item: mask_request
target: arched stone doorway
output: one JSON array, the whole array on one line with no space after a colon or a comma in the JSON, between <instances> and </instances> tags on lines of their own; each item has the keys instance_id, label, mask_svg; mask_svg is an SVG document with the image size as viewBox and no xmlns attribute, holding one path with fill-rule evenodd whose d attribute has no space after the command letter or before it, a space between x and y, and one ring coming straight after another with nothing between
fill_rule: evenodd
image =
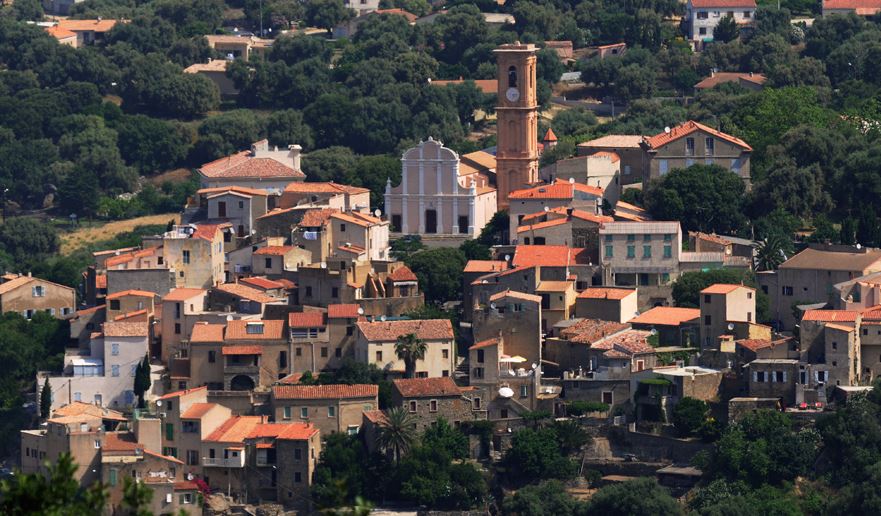
<instances>
[{"instance_id":1,"label":"arched stone doorway","mask_svg":"<svg viewBox=\"0 0 881 516\"><path fill-rule=\"evenodd\" d=\"M254 380L250 377L246 375L237 375L231 379L230 384L230 390L235 391L249 391L255 389L255 384Z\"/></svg>"}]
</instances>

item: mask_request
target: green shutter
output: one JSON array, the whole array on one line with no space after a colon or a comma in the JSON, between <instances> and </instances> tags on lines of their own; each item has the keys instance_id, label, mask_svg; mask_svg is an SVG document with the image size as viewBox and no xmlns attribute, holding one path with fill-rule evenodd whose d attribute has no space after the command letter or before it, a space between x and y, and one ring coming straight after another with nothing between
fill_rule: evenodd
<instances>
[{"instance_id":1,"label":"green shutter","mask_svg":"<svg viewBox=\"0 0 881 516\"><path fill-rule=\"evenodd\" d=\"M174 440L174 427L173 423L166 423L165 428L165 436L166 440Z\"/></svg>"}]
</instances>

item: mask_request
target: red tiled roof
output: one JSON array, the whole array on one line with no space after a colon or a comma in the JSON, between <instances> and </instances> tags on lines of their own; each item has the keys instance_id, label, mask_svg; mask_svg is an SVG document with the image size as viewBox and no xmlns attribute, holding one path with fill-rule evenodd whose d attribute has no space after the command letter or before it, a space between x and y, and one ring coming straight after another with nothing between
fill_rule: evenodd
<instances>
[{"instance_id":1,"label":"red tiled roof","mask_svg":"<svg viewBox=\"0 0 881 516\"><path fill-rule=\"evenodd\" d=\"M601 188L557 179L553 184L541 185L514 191L509 194L509 199L573 199L575 190L576 191L600 197L603 195L603 189Z\"/></svg>"},{"instance_id":2,"label":"red tiled roof","mask_svg":"<svg viewBox=\"0 0 881 516\"><path fill-rule=\"evenodd\" d=\"M265 255L282 256L295 249L295 246L266 246L260 248L253 253L256 255Z\"/></svg>"},{"instance_id":3,"label":"red tiled roof","mask_svg":"<svg viewBox=\"0 0 881 516\"><path fill-rule=\"evenodd\" d=\"M457 396L461 395L461 390L450 377L436 377L434 378L425 378L397 379L393 380L393 385L403 397L408 398L412 397L447 396Z\"/></svg>"},{"instance_id":4,"label":"red tiled roof","mask_svg":"<svg viewBox=\"0 0 881 516\"><path fill-rule=\"evenodd\" d=\"M807 321L834 322L855 322L859 313L858 311L842 310L807 310L804 314L802 320Z\"/></svg>"},{"instance_id":5,"label":"red tiled roof","mask_svg":"<svg viewBox=\"0 0 881 516\"><path fill-rule=\"evenodd\" d=\"M790 339L781 339L774 341L766 339L742 339L734 341L736 344L744 347L754 352L755 352L761 349L768 348L787 342Z\"/></svg>"},{"instance_id":6,"label":"red tiled roof","mask_svg":"<svg viewBox=\"0 0 881 516\"><path fill-rule=\"evenodd\" d=\"M662 132L645 140L651 149L656 149L698 131L702 131L741 147L751 152L752 148L745 142L735 137L694 121L689 121L672 128L670 132ZM742 1L738 2L742 5Z\"/></svg>"},{"instance_id":7,"label":"red tiled roof","mask_svg":"<svg viewBox=\"0 0 881 516\"><path fill-rule=\"evenodd\" d=\"M103 323L103 332L105 337L147 337L149 334L149 329L146 322L119 322L113 321Z\"/></svg>"},{"instance_id":8,"label":"red tiled roof","mask_svg":"<svg viewBox=\"0 0 881 516\"><path fill-rule=\"evenodd\" d=\"M655 349L646 341L651 334L651 332L642 330L629 329L622 332L614 334L604 338L599 341L592 344L590 349L600 349L615 350L630 355L636 354L653 353Z\"/></svg>"},{"instance_id":9,"label":"red tiled roof","mask_svg":"<svg viewBox=\"0 0 881 516\"><path fill-rule=\"evenodd\" d=\"M303 374L301 373L292 373L280 379L279 379L277 383L282 384L299 384L302 378Z\"/></svg>"},{"instance_id":10,"label":"red tiled roof","mask_svg":"<svg viewBox=\"0 0 881 516\"><path fill-rule=\"evenodd\" d=\"M620 161L620 157L617 153L609 151L600 151L594 153L589 156L592 157L604 157L608 158L612 163Z\"/></svg>"},{"instance_id":11,"label":"red tiled roof","mask_svg":"<svg viewBox=\"0 0 881 516\"><path fill-rule=\"evenodd\" d=\"M364 411L363 416L368 420L375 425L381 425L385 424L388 420L384 412L380 410L373 410L369 411Z\"/></svg>"},{"instance_id":12,"label":"red tiled roof","mask_svg":"<svg viewBox=\"0 0 881 516\"><path fill-rule=\"evenodd\" d=\"M163 400L187 395L203 390L207 390L207 386L196 387L191 389L181 390L166 394L157 399Z\"/></svg>"},{"instance_id":13,"label":"red tiled roof","mask_svg":"<svg viewBox=\"0 0 881 516\"><path fill-rule=\"evenodd\" d=\"M126 417L120 412L115 411L111 409L103 408L93 404L76 401L63 406L52 412L52 417L69 417L85 415L105 419L119 421L127 421Z\"/></svg>"},{"instance_id":14,"label":"red tiled roof","mask_svg":"<svg viewBox=\"0 0 881 516\"><path fill-rule=\"evenodd\" d=\"M453 328L449 319L434 319L432 320L409 320L361 322L357 323L359 329L368 341L395 341L398 337L414 333L420 340L450 340L454 338Z\"/></svg>"},{"instance_id":15,"label":"red tiled roof","mask_svg":"<svg viewBox=\"0 0 881 516\"><path fill-rule=\"evenodd\" d=\"M338 213L339 210L328 208L323 208L321 209L313 209L305 212L298 226L303 227L320 227L326 224L334 213Z\"/></svg>"},{"instance_id":16,"label":"red tiled roof","mask_svg":"<svg viewBox=\"0 0 881 516\"><path fill-rule=\"evenodd\" d=\"M320 311L308 311L304 312L293 312L288 314L288 324L290 328L317 328L326 326L325 317L325 313Z\"/></svg>"},{"instance_id":17,"label":"red tiled roof","mask_svg":"<svg viewBox=\"0 0 881 516\"><path fill-rule=\"evenodd\" d=\"M329 384L327 385L277 385L272 387L273 395L275 399L331 399L377 397L378 393L378 386L370 384L356 384L352 385L338 384Z\"/></svg>"},{"instance_id":18,"label":"red tiled roof","mask_svg":"<svg viewBox=\"0 0 881 516\"><path fill-rule=\"evenodd\" d=\"M191 481L179 481L174 483L173 491L199 491L199 486L195 482Z\"/></svg>"},{"instance_id":19,"label":"red tiled roof","mask_svg":"<svg viewBox=\"0 0 881 516\"><path fill-rule=\"evenodd\" d=\"M128 312L118 315L113 318L113 322L124 321L128 319L135 319L148 314L147 309L135 310L137 311Z\"/></svg>"},{"instance_id":20,"label":"red tiled roof","mask_svg":"<svg viewBox=\"0 0 881 516\"><path fill-rule=\"evenodd\" d=\"M263 351L262 346L252 345L234 345L230 346L222 346L222 355L262 355Z\"/></svg>"},{"instance_id":21,"label":"red tiled roof","mask_svg":"<svg viewBox=\"0 0 881 516\"><path fill-rule=\"evenodd\" d=\"M84 316L85 315L89 315L99 311L105 309L106 305L102 304L89 308L76 311L76 317Z\"/></svg>"},{"instance_id":22,"label":"red tiled roof","mask_svg":"<svg viewBox=\"0 0 881 516\"><path fill-rule=\"evenodd\" d=\"M508 297L532 302L536 303L540 303L542 299L539 295L525 293L517 291L506 290L497 293L490 296L489 301L496 301Z\"/></svg>"},{"instance_id":23,"label":"red tiled roof","mask_svg":"<svg viewBox=\"0 0 881 516\"><path fill-rule=\"evenodd\" d=\"M235 340L286 340L284 332L285 321L281 320L232 320L227 322L225 337L226 341ZM257 326L262 324L262 333L248 333L248 328Z\"/></svg>"},{"instance_id":24,"label":"red tiled roof","mask_svg":"<svg viewBox=\"0 0 881 516\"><path fill-rule=\"evenodd\" d=\"M225 325L221 324L212 324L200 322L194 325L191 333L190 340L191 343L219 343L224 341L224 335Z\"/></svg>"},{"instance_id":25,"label":"red tiled roof","mask_svg":"<svg viewBox=\"0 0 881 516\"><path fill-rule=\"evenodd\" d=\"M561 331L561 337L573 343L591 344L605 337L621 331L629 327L626 324L596 319L584 319Z\"/></svg>"},{"instance_id":26,"label":"red tiled roof","mask_svg":"<svg viewBox=\"0 0 881 516\"><path fill-rule=\"evenodd\" d=\"M285 440L308 440L318 432L318 428L311 424L301 423L292 423L283 425L285 427L276 439Z\"/></svg>"},{"instance_id":27,"label":"red tiled roof","mask_svg":"<svg viewBox=\"0 0 881 516\"><path fill-rule=\"evenodd\" d=\"M534 219L534 218L547 217L551 214L558 215L565 217L576 218L598 223L613 222L615 218L602 215L598 215L582 210L569 208L564 206L559 207L552 208L547 212L543 211L525 215L522 220L524 222Z\"/></svg>"},{"instance_id":28,"label":"red tiled roof","mask_svg":"<svg viewBox=\"0 0 881 516\"><path fill-rule=\"evenodd\" d=\"M147 297L152 298L157 296L157 294L153 292L146 291L140 290L126 290L107 295L105 299L112 300L117 299L123 297L129 296L136 297Z\"/></svg>"},{"instance_id":29,"label":"red tiled roof","mask_svg":"<svg viewBox=\"0 0 881 516\"><path fill-rule=\"evenodd\" d=\"M550 127L549 127L546 132L542 140L543 141L548 141L546 142L554 141L558 141L558 139Z\"/></svg>"},{"instance_id":30,"label":"red tiled roof","mask_svg":"<svg viewBox=\"0 0 881 516\"><path fill-rule=\"evenodd\" d=\"M184 462L174 457L170 456L163 455L159 453L153 452L147 449L143 449L143 453L148 455L162 459L171 462L181 465L183 466Z\"/></svg>"},{"instance_id":31,"label":"red tiled roof","mask_svg":"<svg viewBox=\"0 0 881 516\"><path fill-rule=\"evenodd\" d=\"M394 282L416 281L418 280L417 276L413 273L411 269L405 265L395 269L392 273L388 275L388 279Z\"/></svg>"},{"instance_id":32,"label":"red tiled roof","mask_svg":"<svg viewBox=\"0 0 881 516\"><path fill-rule=\"evenodd\" d=\"M347 193L351 194L358 193L367 193L371 190L365 188L354 186L338 184L334 182L294 182L286 186L284 192L303 193Z\"/></svg>"},{"instance_id":33,"label":"red tiled roof","mask_svg":"<svg viewBox=\"0 0 881 516\"><path fill-rule=\"evenodd\" d=\"M206 293L206 290L198 288L174 288L165 295L162 299L162 301L167 301L180 302L188 300L196 296Z\"/></svg>"},{"instance_id":34,"label":"red tiled roof","mask_svg":"<svg viewBox=\"0 0 881 516\"><path fill-rule=\"evenodd\" d=\"M280 289L285 288L285 285L279 282L263 277L248 277L239 279L239 283L244 283L250 286L265 290Z\"/></svg>"},{"instance_id":35,"label":"red tiled roof","mask_svg":"<svg viewBox=\"0 0 881 516\"><path fill-rule=\"evenodd\" d=\"M730 72L717 72L712 75L702 80L693 86L697 89L706 89L713 88L721 84L731 82L736 82L743 80L758 84L762 84L766 81L766 77L761 74Z\"/></svg>"},{"instance_id":36,"label":"red tiled roof","mask_svg":"<svg viewBox=\"0 0 881 516\"><path fill-rule=\"evenodd\" d=\"M369 227L369 226L382 223L382 220L359 212L348 212L350 213L335 212L329 216L335 220L340 220L360 226L365 227Z\"/></svg>"},{"instance_id":37,"label":"red tiled roof","mask_svg":"<svg viewBox=\"0 0 881 516\"><path fill-rule=\"evenodd\" d=\"M536 223L534 224L521 226L517 228L517 233L521 233L528 232L545 228L557 226L566 224L572 222L567 218L557 218L559 219L554 219Z\"/></svg>"},{"instance_id":38,"label":"red tiled roof","mask_svg":"<svg viewBox=\"0 0 881 516\"><path fill-rule=\"evenodd\" d=\"M388 9L377 9L371 12L374 15L381 15L385 14L392 15L396 15L404 17L410 24L414 23L418 17L414 14L407 11L401 8L390 8Z\"/></svg>"},{"instance_id":39,"label":"red tiled roof","mask_svg":"<svg viewBox=\"0 0 881 516\"><path fill-rule=\"evenodd\" d=\"M134 435L128 432L123 433L113 432L107 432L103 443L102 444L102 452L134 452L139 449L143 449L143 446L138 443Z\"/></svg>"},{"instance_id":40,"label":"red tiled roof","mask_svg":"<svg viewBox=\"0 0 881 516\"><path fill-rule=\"evenodd\" d=\"M739 288L746 288L750 290L756 290L753 288L742 285L736 284L714 284L700 291L701 294L727 294L736 290Z\"/></svg>"},{"instance_id":41,"label":"red tiled roof","mask_svg":"<svg viewBox=\"0 0 881 516\"><path fill-rule=\"evenodd\" d=\"M245 438L250 434L255 427L263 422L262 416L236 416L229 419L203 440L211 442L243 443Z\"/></svg>"},{"instance_id":42,"label":"red tiled roof","mask_svg":"<svg viewBox=\"0 0 881 516\"><path fill-rule=\"evenodd\" d=\"M196 191L197 194L214 194L226 192L231 192L240 193L253 196L267 196L268 192L263 189L256 189L245 187L232 185L230 186L226 186L210 188L204 188Z\"/></svg>"},{"instance_id":43,"label":"red tiled roof","mask_svg":"<svg viewBox=\"0 0 881 516\"><path fill-rule=\"evenodd\" d=\"M355 319L360 317L359 310L361 307L357 304L328 304L327 318L348 318Z\"/></svg>"},{"instance_id":44,"label":"red tiled roof","mask_svg":"<svg viewBox=\"0 0 881 516\"><path fill-rule=\"evenodd\" d=\"M508 269L508 264L506 261L494 260L469 260L466 264L463 272L468 273L485 273L503 271Z\"/></svg>"},{"instance_id":45,"label":"red tiled roof","mask_svg":"<svg viewBox=\"0 0 881 516\"><path fill-rule=\"evenodd\" d=\"M636 293L635 289L612 288L602 287L591 287L579 294L577 297L581 299L601 299L620 300Z\"/></svg>"},{"instance_id":46,"label":"red tiled roof","mask_svg":"<svg viewBox=\"0 0 881 516\"><path fill-rule=\"evenodd\" d=\"M219 223L217 224L201 224L195 225L195 229L192 234L192 238L200 239L208 241L213 241L220 230L227 228L231 228L231 223Z\"/></svg>"},{"instance_id":47,"label":"red tiled roof","mask_svg":"<svg viewBox=\"0 0 881 516\"><path fill-rule=\"evenodd\" d=\"M853 10L857 14L863 16L870 16L877 13L881 8L881 0L824 0L821 7L825 10Z\"/></svg>"},{"instance_id":48,"label":"red tiled roof","mask_svg":"<svg viewBox=\"0 0 881 516\"><path fill-rule=\"evenodd\" d=\"M700 316L700 309L694 308L688 308L659 306L653 308L628 321L632 324L657 325L664 326L678 326L686 322L698 319Z\"/></svg>"},{"instance_id":49,"label":"red tiled roof","mask_svg":"<svg viewBox=\"0 0 881 516\"><path fill-rule=\"evenodd\" d=\"M282 300L272 297L259 290L253 288L242 284L230 283L218 285L214 289L237 297L263 304L274 303Z\"/></svg>"},{"instance_id":50,"label":"red tiled roof","mask_svg":"<svg viewBox=\"0 0 881 516\"><path fill-rule=\"evenodd\" d=\"M180 416L181 419L200 419L211 410L219 405L215 403L194 403L183 413Z\"/></svg>"},{"instance_id":51,"label":"red tiled roof","mask_svg":"<svg viewBox=\"0 0 881 516\"><path fill-rule=\"evenodd\" d=\"M96 289L106 289L107 287L107 275L105 274L96 274L95 279L96 277Z\"/></svg>"},{"instance_id":52,"label":"red tiled roof","mask_svg":"<svg viewBox=\"0 0 881 516\"><path fill-rule=\"evenodd\" d=\"M66 31L77 32L91 32L102 33L110 31L119 21L112 19L103 20L105 19L64 19L56 21L56 27Z\"/></svg>"},{"instance_id":53,"label":"red tiled roof","mask_svg":"<svg viewBox=\"0 0 881 516\"><path fill-rule=\"evenodd\" d=\"M579 265L587 265L590 261L590 256L586 249L582 248L572 248L565 246L531 246L517 245L512 263L513 267L531 267L536 266L561 267Z\"/></svg>"},{"instance_id":54,"label":"red tiled roof","mask_svg":"<svg viewBox=\"0 0 881 516\"><path fill-rule=\"evenodd\" d=\"M271 158L256 158L251 155L250 151L246 150L211 162L204 165L199 170L205 176L211 178L305 178L305 174Z\"/></svg>"},{"instance_id":55,"label":"red tiled roof","mask_svg":"<svg viewBox=\"0 0 881 516\"><path fill-rule=\"evenodd\" d=\"M473 345L469 347L469 352L470 350L481 349L496 346L500 343L500 339L496 337L492 338L478 342Z\"/></svg>"}]
</instances>

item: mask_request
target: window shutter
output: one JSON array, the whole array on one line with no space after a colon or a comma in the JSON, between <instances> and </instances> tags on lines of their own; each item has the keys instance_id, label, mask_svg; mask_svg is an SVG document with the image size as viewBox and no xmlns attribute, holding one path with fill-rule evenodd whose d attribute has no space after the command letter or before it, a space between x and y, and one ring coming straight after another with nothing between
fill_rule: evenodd
<instances>
[{"instance_id":1,"label":"window shutter","mask_svg":"<svg viewBox=\"0 0 881 516\"><path fill-rule=\"evenodd\" d=\"M756 371L753 371L753 382L756 383L758 382L758 376Z\"/></svg>"},{"instance_id":2,"label":"window shutter","mask_svg":"<svg viewBox=\"0 0 881 516\"><path fill-rule=\"evenodd\" d=\"M786 371L784 371L783 374L782 379L783 383L785 383L787 382L787 378L788 376Z\"/></svg>"}]
</instances>

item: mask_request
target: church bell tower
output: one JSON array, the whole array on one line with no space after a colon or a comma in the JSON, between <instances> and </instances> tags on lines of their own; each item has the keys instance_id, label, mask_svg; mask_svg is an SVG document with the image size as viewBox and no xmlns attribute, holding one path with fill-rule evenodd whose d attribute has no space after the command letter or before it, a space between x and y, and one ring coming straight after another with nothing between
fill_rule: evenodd
<instances>
[{"instance_id":1,"label":"church bell tower","mask_svg":"<svg viewBox=\"0 0 881 516\"><path fill-rule=\"evenodd\" d=\"M503 45L494 50L497 60L498 98L496 110L497 116L497 137L496 168L499 209L505 209L509 206L508 196L511 192L538 182L536 74L537 49L534 44L524 44L517 43Z\"/></svg>"}]
</instances>

